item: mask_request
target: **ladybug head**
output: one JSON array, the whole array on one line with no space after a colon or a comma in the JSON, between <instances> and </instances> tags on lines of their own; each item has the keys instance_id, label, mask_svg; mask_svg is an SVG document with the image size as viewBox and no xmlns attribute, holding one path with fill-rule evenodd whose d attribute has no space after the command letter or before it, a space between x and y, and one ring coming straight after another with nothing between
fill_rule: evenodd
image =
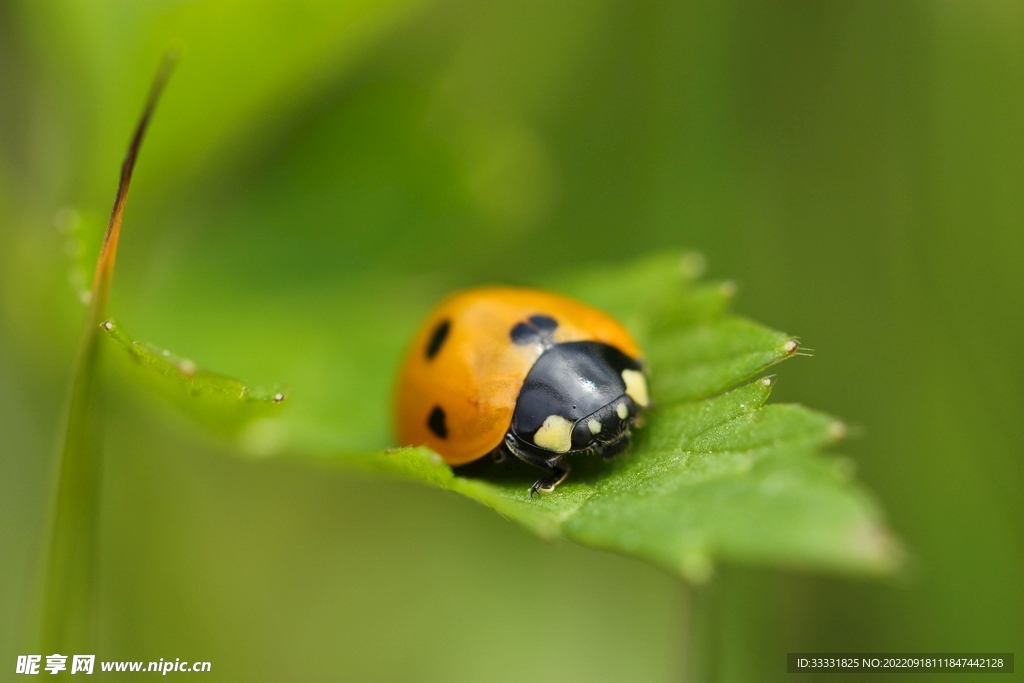
<instances>
[{"instance_id":1,"label":"ladybug head","mask_svg":"<svg viewBox=\"0 0 1024 683\"><path fill-rule=\"evenodd\" d=\"M637 416L647 403L647 387L640 363L612 346L598 342L568 342L549 346L532 367L520 391L509 433L510 448L545 452L549 455L583 452L598 452L611 456L628 446L629 432Z\"/></svg>"}]
</instances>

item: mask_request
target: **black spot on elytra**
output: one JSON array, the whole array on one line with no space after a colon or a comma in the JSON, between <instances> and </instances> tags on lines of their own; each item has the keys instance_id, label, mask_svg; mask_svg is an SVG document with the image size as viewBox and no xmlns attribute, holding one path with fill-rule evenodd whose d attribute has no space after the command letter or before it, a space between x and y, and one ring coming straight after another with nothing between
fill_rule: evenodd
<instances>
[{"instance_id":1,"label":"black spot on elytra","mask_svg":"<svg viewBox=\"0 0 1024 683\"><path fill-rule=\"evenodd\" d=\"M425 351L427 360L429 360L436 356L444 343L449 333L451 326L450 321L446 319L437 325L432 335Z\"/></svg>"},{"instance_id":2,"label":"black spot on elytra","mask_svg":"<svg viewBox=\"0 0 1024 683\"><path fill-rule=\"evenodd\" d=\"M529 317L528 322L520 322L515 325L510 332L510 336L513 342L517 345L525 345L549 338L553 332L558 326L558 322L554 319L545 315L538 314Z\"/></svg>"},{"instance_id":3,"label":"black spot on elytra","mask_svg":"<svg viewBox=\"0 0 1024 683\"><path fill-rule=\"evenodd\" d=\"M431 431L438 437L443 439L447 437L446 416L444 410L439 406L435 406L428 417L427 424Z\"/></svg>"},{"instance_id":4,"label":"black spot on elytra","mask_svg":"<svg viewBox=\"0 0 1024 683\"><path fill-rule=\"evenodd\" d=\"M534 315L529 318L529 322L540 332L545 335L550 335L558 326L558 322L554 319L545 315Z\"/></svg>"},{"instance_id":5,"label":"black spot on elytra","mask_svg":"<svg viewBox=\"0 0 1024 683\"><path fill-rule=\"evenodd\" d=\"M523 322L519 322L514 326L510 332L511 340L517 345L525 345L536 342L540 336L538 332L531 326Z\"/></svg>"}]
</instances>

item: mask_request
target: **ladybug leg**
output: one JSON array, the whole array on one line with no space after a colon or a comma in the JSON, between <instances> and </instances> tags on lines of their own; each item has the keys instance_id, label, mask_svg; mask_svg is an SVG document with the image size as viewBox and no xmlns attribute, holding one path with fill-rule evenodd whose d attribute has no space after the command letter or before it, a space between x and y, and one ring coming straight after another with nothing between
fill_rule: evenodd
<instances>
[{"instance_id":1,"label":"ladybug leg","mask_svg":"<svg viewBox=\"0 0 1024 683\"><path fill-rule=\"evenodd\" d=\"M538 491L546 493L552 492L556 486L563 482L567 477L570 471L569 464L558 464L550 466L552 472L552 476L540 479L534 483L530 490L531 499Z\"/></svg>"},{"instance_id":2,"label":"ladybug leg","mask_svg":"<svg viewBox=\"0 0 1024 683\"><path fill-rule=\"evenodd\" d=\"M557 485L563 482L570 472L570 465L560 462L564 454L553 454L549 452L540 452L524 446L512 433L507 433L504 441L504 445L507 451L529 465L550 471L551 476L540 479L534 483L530 490L531 499L538 491L546 493L553 491Z\"/></svg>"}]
</instances>

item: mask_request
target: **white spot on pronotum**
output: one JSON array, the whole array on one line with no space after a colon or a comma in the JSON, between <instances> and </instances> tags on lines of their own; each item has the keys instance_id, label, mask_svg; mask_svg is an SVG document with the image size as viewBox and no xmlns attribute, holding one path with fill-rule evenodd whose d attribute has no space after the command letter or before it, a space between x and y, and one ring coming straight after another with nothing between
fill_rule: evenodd
<instances>
[{"instance_id":1,"label":"white spot on pronotum","mask_svg":"<svg viewBox=\"0 0 1024 683\"><path fill-rule=\"evenodd\" d=\"M594 435L600 434L602 428L601 423L597 420L593 419L588 421L588 428L590 432Z\"/></svg>"},{"instance_id":2,"label":"white spot on pronotum","mask_svg":"<svg viewBox=\"0 0 1024 683\"><path fill-rule=\"evenodd\" d=\"M783 351L787 354L791 354L795 353L799 349L799 345L797 341L791 339L787 341L783 344Z\"/></svg>"},{"instance_id":3,"label":"white spot on pronotum","mask_svg":"<svg viewBox=\"0 0 1024 683\"><path fill-rule=\"evenodd\" d=\"M114 325L112 321L108 320L101 323L101 327L105 330L107 331L111 331L114 327Z\"/></svg>"},{"instance_id":4,"label":"white spot on pronotum","mask_svg":"<svg viewBox=\"0 0 1024 683\"><path fill-rule=\"evenodd\" d=\"M628 408L625 403L619 403L616 409L616 413L621 420L625 420L628 416Z\"/></svg>"},{"instance_id":5,"label":"white spot on pronotum","mask_svg":"<svg viewBox=\"0 0 1024 683\"><path fill-rule=\"evenodd\" d=\"M571 440L572 424L566 419L558 415L549 415L534 436L534 443L544 449L560 453L568 452L571 447Z\"/></svg>"},{"instance_id":6,"label":"white spot on pronotum","mask_svg":"<svg viewBox=\"0 0 1024 683\"><path fill-rule=\"evenodd\" d=\"M772 379L769 377L765 377L761 379L761 382L764 387L771 387L772 385Z\"/></svg>"},{"instance_id":7,"label":"white spot on pronotum","mask_svg":"<svg viewBox=\"0 0 1024 683\"><path fill-rule=\"evenodd\" d=\"M645 407L649 406L649 398L646 380L641 372L635 370L627 369L622 371L622 375L625 385L627 394L640 406Z\"/></svg>"},{"instance_id":8,"label":"white spot on pronotum","mask_svg":"<svg viewBox=\"0 0 1024 683\"><path fill-rule=\"evenodd\" d=\"M283 401L286 395L282 392L278 392L273 395L273 400L275 403L279 403Z\"/></svg>"},{"instance_id":9,"label":"white spot on pronotum","mask_svg":"<svg viewBox=\"0 0 1024 683\"><path fill-rule=\"evenodd\" d=\"M187 376L191 376L195 374L198 368L194 362L189 359L181 359L177 365L180 372Z\"/></svg>"}]
</instances>

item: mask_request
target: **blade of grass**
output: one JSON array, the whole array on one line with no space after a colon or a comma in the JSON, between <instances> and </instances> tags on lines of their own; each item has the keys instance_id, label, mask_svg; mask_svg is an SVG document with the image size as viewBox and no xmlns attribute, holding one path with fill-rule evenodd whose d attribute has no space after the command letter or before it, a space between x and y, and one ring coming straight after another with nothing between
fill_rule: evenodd
<instances>
[{"instance_id":1,"label":"blade of grass","mask_svg":"<svg viewBox=\"0 0 1024 683\"><path fill-rule=\"evenodd\" d=\"M65 653L87 649L93 632L99 492L102 471L96 408L100 334L113 273L123 214L134 167L143 138L162 90L177 60L175 55L167 53L151 88L148 99L131 141L121 169L119 185L97 264L74 372L63 443L56 467L50 515L49 532L44 561L39 639L44 651Z\"/></svg>"}]
</instances>

